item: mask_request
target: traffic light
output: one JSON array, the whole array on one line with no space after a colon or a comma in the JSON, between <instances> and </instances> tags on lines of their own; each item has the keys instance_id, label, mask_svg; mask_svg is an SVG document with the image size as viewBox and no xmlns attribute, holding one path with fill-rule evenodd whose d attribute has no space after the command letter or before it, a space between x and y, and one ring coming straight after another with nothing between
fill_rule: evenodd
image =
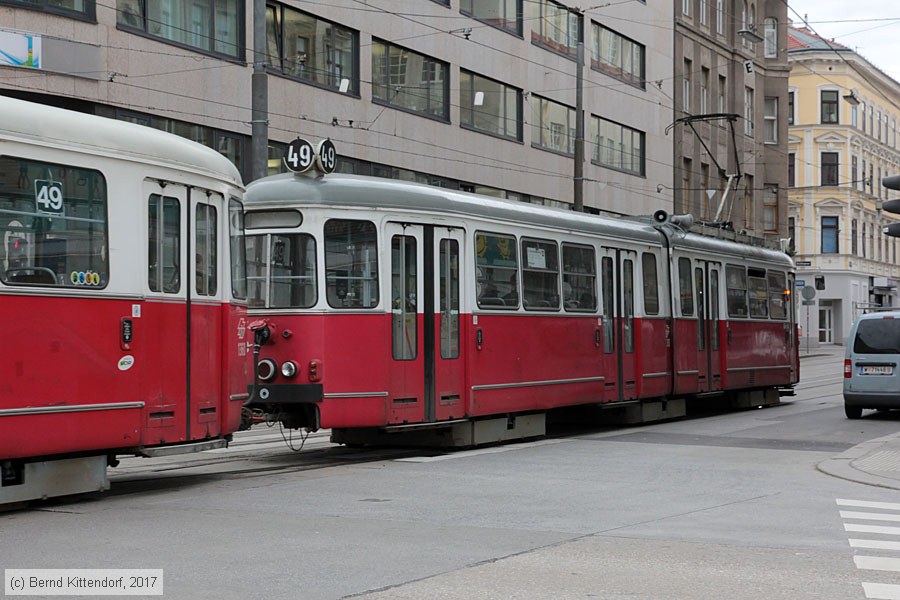
<instances>
[{"instance_id":1,"label":"traffic light","mask_svg":"<svg viewBox=\"0 0 900 600\"><path fill-rule=\"evenodd\" d=\"M892 175L894 176L883 177L881 181L883 187L893 190L900 190L900 175ZM896 214L900 214L900 199L894 199L883 202L882 209L887 212ZM894 237L900 237L900 222L883 225L882 230L884 234Z\"/></svg>"}]
</instances>

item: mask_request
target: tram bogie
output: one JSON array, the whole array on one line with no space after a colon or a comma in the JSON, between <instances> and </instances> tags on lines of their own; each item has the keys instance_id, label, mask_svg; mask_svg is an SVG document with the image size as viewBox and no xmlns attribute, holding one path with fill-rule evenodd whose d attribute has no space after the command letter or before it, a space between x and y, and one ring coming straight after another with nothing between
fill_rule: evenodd
<instances>
[{"instance_id":1,"label":"tram bogie","mask_svg":"<svg viewBox=\"0 0 900 600\"><path fill-rule=\"evenodd\" d=\"M631 423L684 416L688 398L719 395L724 403L766 405L797 382L799 365L794 310L790 297L794 264L784 252L693 233L690 218L618 219L570 212L390 180L334 174L316 177L285 174L253 182L246 193L251 318L262 319L273 332L260 349L262 376L251 406L270 413L289 427L331 428L333 441L344 443L395 443L433 436L441 446L450 439L466 446L543 435L543 413L568 406L617 407ZM519 431L480 422L506 424L541 415Z\"/></svg>"},{"instance_id":2,"label":"tram bogie","mask_svg":"<svg viewBox=\"0 0 900 600\"><path fill-rule=\"evenodd\" d=\"M243 235L242 183L235 167L217 152L179 137L137 125L0 97L0 299L7 358L0 362L0 503L107 488L106 467L119 454L146 454L159 447L187 452L207 444L223 445L239 425L252 365L247 343Z\"/></svg>"}]
</instances>

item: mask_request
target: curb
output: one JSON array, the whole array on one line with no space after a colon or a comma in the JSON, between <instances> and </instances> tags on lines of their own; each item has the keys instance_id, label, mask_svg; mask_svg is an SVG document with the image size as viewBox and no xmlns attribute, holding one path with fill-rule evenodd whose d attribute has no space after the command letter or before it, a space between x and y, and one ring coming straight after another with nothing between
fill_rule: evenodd
<instances>
[{"instance_id":1,"label":"curb","mask_svg":"<svg viewBox=\"0 0 900 600\"><path fill-rule=\"evenodd\" d=\"M854 466L853 463L861 460L887 446L891 446L900 449L900 434L891 434L891 435L867 441L857 445L842 453L818 463L816 467L819 471L832 476L862 484L892 489L900 491L900 470L897 474L898 480L865 471Z\"/></svg>"}]
</instances>

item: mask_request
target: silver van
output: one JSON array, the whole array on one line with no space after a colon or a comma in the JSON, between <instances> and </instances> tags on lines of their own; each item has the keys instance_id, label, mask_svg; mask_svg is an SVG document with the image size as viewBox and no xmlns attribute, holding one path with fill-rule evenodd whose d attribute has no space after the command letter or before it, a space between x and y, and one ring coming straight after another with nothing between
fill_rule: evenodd
<instances>
[{"instance_id":1,"label":"silver van","mask_svg":"<svg viewBox=\"0 0 900 600\"><path fill-rule=\"evenodd\" d=\"M843 396L846 416L850 419L860 418L863 409L885 409L900 408L900 310L861 314L852 327L845 354Z\"/></svg>"}]
</instances>

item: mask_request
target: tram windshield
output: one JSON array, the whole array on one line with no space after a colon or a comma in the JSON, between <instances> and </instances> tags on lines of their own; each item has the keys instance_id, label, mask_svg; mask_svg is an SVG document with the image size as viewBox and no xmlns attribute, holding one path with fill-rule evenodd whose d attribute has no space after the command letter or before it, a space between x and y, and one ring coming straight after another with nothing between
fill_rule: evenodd
<instances>
[{"instance_id":1,"label":"tram windshield","mask_svg":"<svg viewBox=\"0 0 900 600\"><path fill-rule=\"evenodd\" d=\"M53 286L80 288L104 288L108 282L108 237L106 180L99 171L6 156L0 158L0 234L3 244L0 254L0 282L11 285Z\"/></svg>"}]
</instances>

